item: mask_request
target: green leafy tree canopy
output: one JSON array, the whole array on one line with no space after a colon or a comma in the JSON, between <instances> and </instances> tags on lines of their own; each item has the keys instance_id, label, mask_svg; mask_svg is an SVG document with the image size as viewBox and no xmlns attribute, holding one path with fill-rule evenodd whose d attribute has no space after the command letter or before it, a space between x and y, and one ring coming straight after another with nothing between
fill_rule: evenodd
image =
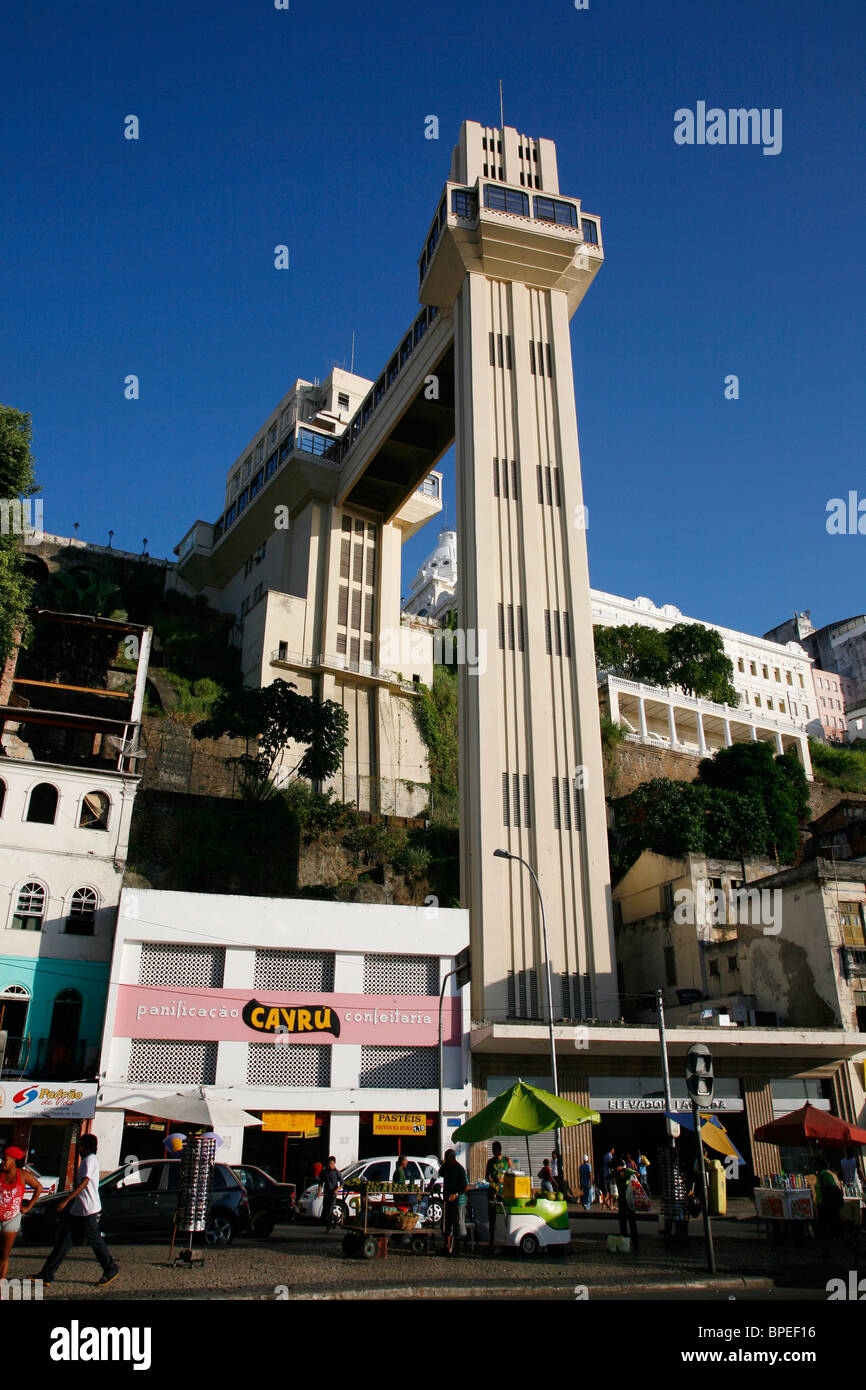
<instances>
[{"instance_id":1,"label":"green leafy tree canopy","mask_svg":"<svg viewBox=\"0 0 866 1390\"><path fill-rule=\"evenodd\" d=\"M665 632L639 624L593 627L598 671L612 671L624 678L663 688L676 686L693 695L733 706L739 705L739 697L733 685L733 665L725 653L723 639L719 633L698 623L677 623Z\"/></svg>"},{"instance_id":2,"label":"green leafy tree canopy","mask_svg":"<svg viewBox=\"0 0 866 1390\"><path fill-rule=\"evenodd\" d=\"M338 704L330 700L320 702L313 696L300 696L294 683L277 680L262 689L245 687L226 692L218 698L210 717L192 727L195 738L215 738L226 735L257 743L257 752L243 758L253 776L260 781L268 780L287 745L293 743L307 745L306 750L290 772L318 783L338 771L347 741L348 715Z\"/></svg>"}]
</instances>

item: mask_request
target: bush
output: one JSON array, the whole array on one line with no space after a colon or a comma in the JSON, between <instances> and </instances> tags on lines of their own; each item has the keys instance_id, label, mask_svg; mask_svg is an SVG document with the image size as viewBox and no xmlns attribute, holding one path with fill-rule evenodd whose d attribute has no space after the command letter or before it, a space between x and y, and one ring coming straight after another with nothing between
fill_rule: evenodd
<instances>
[{"instance_id":1,"label":"bush","mask_svg":"<svg viewBox=\"0 0 866 1390\"><path fill-rule=\"evenodd\" d=\"M856 792L866 792L866 749L856 745L851 747L836 747L810 739L809 748L815 777L826 784L842 790Z\"/></svg>"},{"instance_id":2,"label":"bush","mask_svg":"<svg viewBox=\"0 0 866 1390\"><path fill-rule=\"evenodd\" d=\"M432 856L428 848L422 844L409 844L395 855L394 864L399 871L406 874L419 876L427 871L432 861Z\"/></svg>"},{"instance_id":3,"label":"bush","mask_svg":"<svg viewBox=\"0 0 866 1390\"><path fill-rule=\"evenodd\" d=\"M309 839L319 833L335 830L351 824L355 819L355 803L342 803L331 788L325 793L315 792L307 781L297 780L291 782L278 793L295 816L299 828Z\"/></svg>"}]
</instances>

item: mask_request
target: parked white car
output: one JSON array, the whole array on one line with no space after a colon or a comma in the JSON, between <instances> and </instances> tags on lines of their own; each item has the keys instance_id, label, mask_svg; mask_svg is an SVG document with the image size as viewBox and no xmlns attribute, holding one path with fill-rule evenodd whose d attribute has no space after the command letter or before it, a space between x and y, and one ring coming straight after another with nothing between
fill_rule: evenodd
<instances>
[{"instance_id":1,"label":"parked white car","mask_svg":"<svg viewBox=\"0 0 866 1390\"><path fill-rule=\"evenodd\" d=\"M363 1181L371 1183L392 1183L398 1156L393 1155L362 1160L348 1167L343 1173L344 1184L353 1184ZM418 1157L409 1155L406 1159L407 1179L412 1186L425 1193L430 1182L438 1178L440 1160L434 1156ZM309 1185L297 1201L298 1212L301 1217L314 1220L320 1219L322 1211L322 1198L317 1184ZM358 1207L358 1196L340 1186L335 1193L334 1218L341 1225L347 1214L354 1214ZM434 1195L429 1199L425 1220L437 1224L442 1219L442 1204L440 1198ZM369 1199L371 1205L382 1202L393 1206L394 1194L372 1193Z\"/></svg>"}]
</instances>

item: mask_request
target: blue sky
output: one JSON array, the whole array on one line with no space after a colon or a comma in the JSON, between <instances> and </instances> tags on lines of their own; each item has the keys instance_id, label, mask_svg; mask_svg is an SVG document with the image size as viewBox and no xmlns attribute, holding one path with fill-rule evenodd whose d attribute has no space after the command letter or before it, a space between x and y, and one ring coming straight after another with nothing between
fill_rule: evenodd
<instances>
[{"instance_id":1,"label":"blue sky","mask_svg":"<svg viewBox=\"0 0 866 1390\"><path fill-rule=\"evenodd\" d=\"M0 235L0 400L31 412L47 529L120 546L168 556L193 519L218 515L225 469L291 382L347 363L356 331L356 370L375 377L416 310L416 262L462 118L498 123L498 78L504 79L506 123L557 141L561 187L602 217L606 262L571 327L593 586L676 604L687 613L757 633L805 606L818 624L862 610L865 536L828 536L826 502L853 489L864 497L863 226L864 8L853 0L702 3L594 0L581 12L568 0L356 5L298 0L284 13L269 0L143 0L135 6L85 0L5 0L0 27L6 58L0 101L3 220ZM783 109L783 151L773 157L756 147L675 145L674 110L706 104ZM404 590L436 535L432 526L405 549ZM123 118L134 112L142 125L138 142L123 139ZM291 270L273 269L273 246L290 246ZM123 378L140 376L141 400L124 401ZM424 140L424 119L437 114L441 139ZM739 376L740 400L725 400L724 378Z\"/></svg>"}]
</instances>

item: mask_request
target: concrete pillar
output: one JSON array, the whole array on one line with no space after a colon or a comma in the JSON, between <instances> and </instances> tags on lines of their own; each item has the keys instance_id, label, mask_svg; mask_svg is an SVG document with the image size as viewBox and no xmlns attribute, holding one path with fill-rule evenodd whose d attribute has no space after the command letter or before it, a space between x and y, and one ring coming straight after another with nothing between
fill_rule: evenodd
<instances>
[{"instance_id":1,"label":"concrete pillar","mask_svg":"<svg viewBox=\"0 0 866 1390\"><path fill-rule=\"evenodd\" d=\"M667 706L667 712L670 744L673 749L677 742L677 732L675 722L674 707L670 702Z\"/></svg>"},{"instance_id":2,"label":"concrete pillar","mask_svg":"<svg viewBox=\"0 0 866 1390\"><path fill-rule=\"evenodd\" d=\"M758 741L757 732L755 725L753 724L750 729L751 741L756 742Z\"/></svg>"},{"instance_id":3,"label":"concrete pillar","mask_svg":"<svg viewBox=\"0 0 866 1390\"><path fill-rule=\"evenodd\" d=\"M772 1122L774 1115L770 1081L758 1078L743 1078L743 1093L753 1159L753 1171L756 1178L778 1171L781 1163L778 1146L753 1140L754 1130L764 1124Z\"/></svg>"},{"instance_id":4,"label":"concrete pillar","mask_svg":"<svg viewBox=\"0 0 866 1390\"><path fill-rule=\"evenodd\" d=\"M607 685L610 715L610 719L614 722L619 722L619 693L614 687L612 682L609 677Z\"/></svg>"},{"instance_id":5,"label":"concrete pillar","mask_svg":"<svg viewBox=\"0 0 866 1390\"><path fill-rule=\"evenodd\" d=\"M777 753L781 755L784 751L781 733L777 731L775 737Z\"/></svg>"},{"instance_id":6,"label":"concrete pillar","mask_svg":"<svg viewBox=\"0 0 866 1390\"><path fill-rule=\"evenodd\" d=\"M730 721L727 717L724 720L724 732L725 746L728 747L732 746L731 726Z\"/></svg>"},{"instance_id":7,"label":"concrete pillar","mask_svg":"<svg viewBox=\"0 0 866 1390\"><path fill-rule=\"evenodd\" d=\"M698 740L699 749L702 754L706 754L708 750L706 745L702 713L699 709L696 712Z\"/></svg>"},{"instance_id":8,"label":"concrete pillar","mask_svg":"<svg viewBox=\"0 0 866 1390\"><path fill-rule=\"evenodd\" d=\"M643 696L638 696L638 702L639 722L640 734L643 741L647 741L647 728L645 710L645 702Z\"/></svg>"},{"instance_id":9,"label":"concrete pillar","mask_svg":"<svg viewBox=\"0 0 866 1390\"><path fill-rule=\"evenodd\" d=\"M355 1113L331 1113L330 1120L328 1142L328 1153L335 1156L338 1169L342 1171L358 1159L359 1135L359 1115Z\"/></svg>"}]
</instances>

